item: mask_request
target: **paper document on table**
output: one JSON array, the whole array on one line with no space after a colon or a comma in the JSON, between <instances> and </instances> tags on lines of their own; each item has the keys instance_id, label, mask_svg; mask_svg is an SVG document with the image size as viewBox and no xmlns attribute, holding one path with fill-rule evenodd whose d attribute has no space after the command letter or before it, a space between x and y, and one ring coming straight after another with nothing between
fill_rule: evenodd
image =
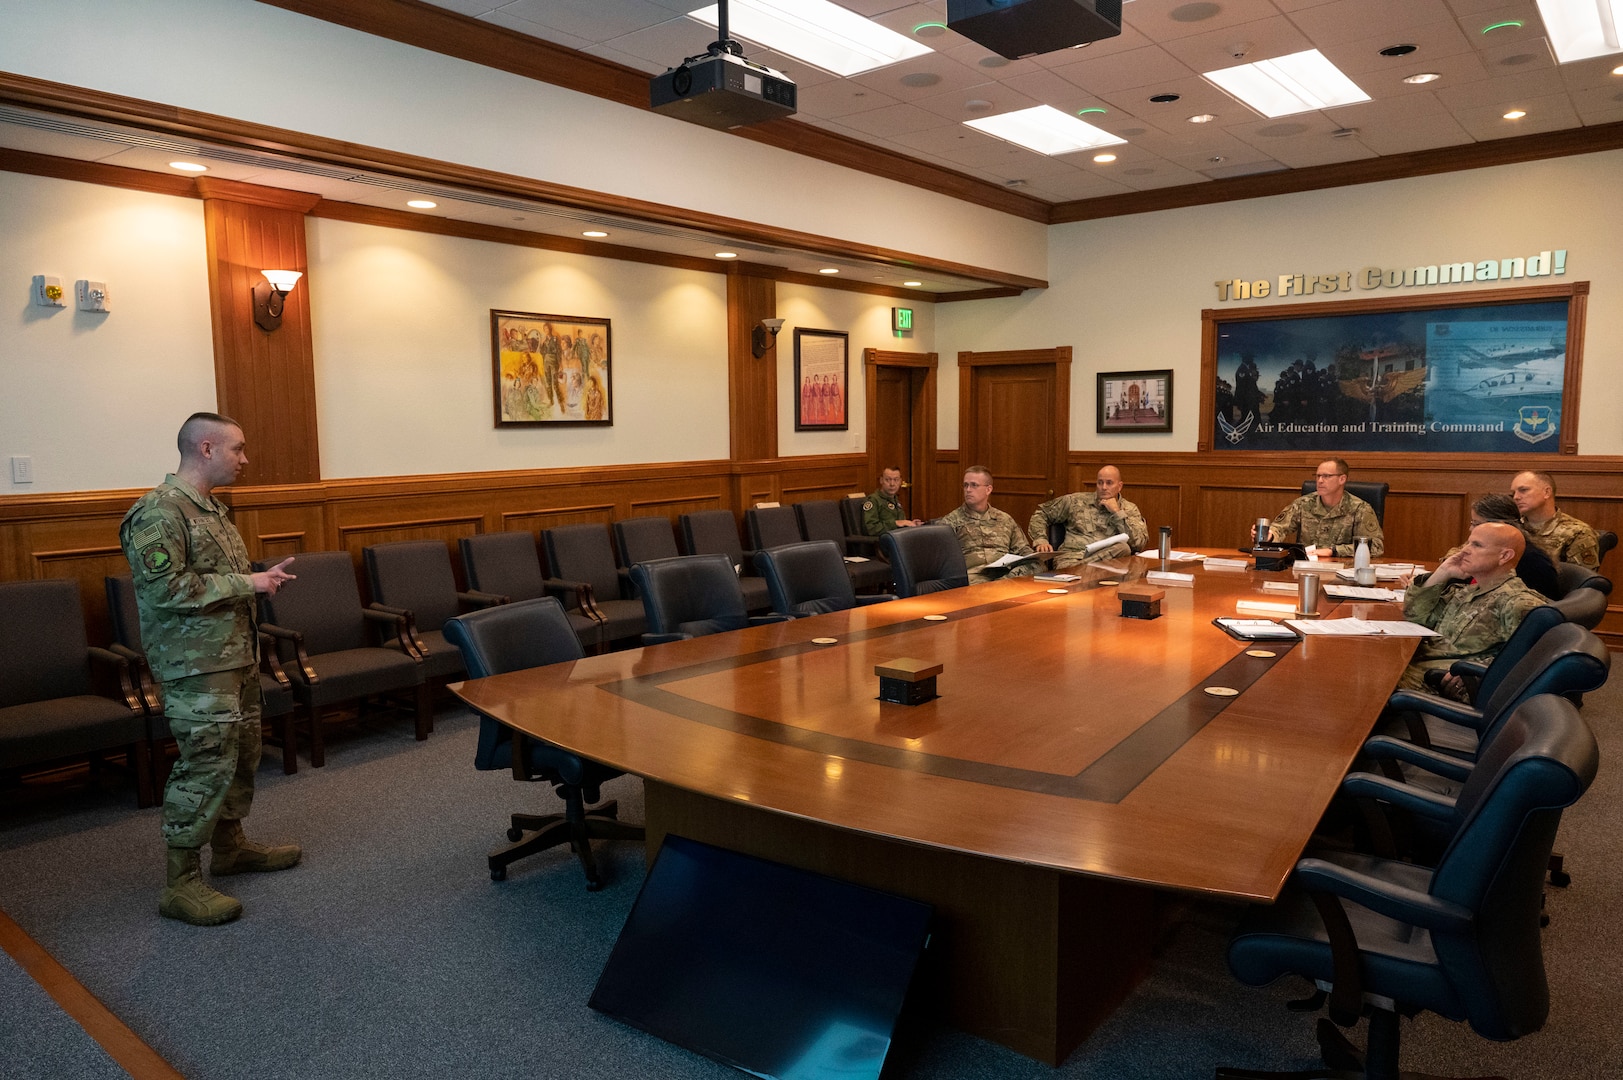
<instances>
[{"instance_id":1,"label":"paper document on table","mask_svg":"<svg viewBox=\"0 0 1623 1080\"><path fill-rule=\"evenodd\" d=\"M1377 580L1399 581L1413 573L1415 568L1410 565L1377 565L1373 567L1376 573ZM1342 569L1337 571L1337 577L1350 581L1355 579L1355 569Z\"/></svg>"},{"instance_id":2,"label":"paper document on table","mask_svg":"<svg viewBox=\"0 0 1623 1080\"><path fill-rule=\"evenodd\" d=\"M1245 571L1250 567L1245 559L1235 559L1216 557L1207 557L1204 561L1204 568L1209 571L1219 571L1232 572Z\"/></svg>"},{"instance_id":3,"label":"paper document on table","mask_svg":"<svg viewBox=\"0 0 1623 1080\"><path fill-rule=\"evenodd\" d=\"M1004 568L1008 568L1027 563L1036 561L1036 554L1022 555L1011 552L993 561L987 563L981 568L984 570Z\"/></svg>"},{"instance_id":4,"label":"paper document on table","mask_svg":"<svg viewBox=\"0 0 1623 1080\"><path fill-rule=\"evenodd\" d=\"M1295 603L1281 603L1242 599L1237 601L1236 608L1237 612L1248 613L1266 613L1280 615L1289 615L1297 613Z\"/></svg>"},{"instance_id":5,"label":"paper document on table","mask_svg":"<svg viewBox=\"0 0 1623 1080\"><path fill-rule=\"evenodd\" d=\"M857 556L844 556L844 562L849 563L858 564L870 561L867 557Z\"/></svg>"},{"instance_id":6,"label":"paper document on table","mask_svg":"<svg viewBox=\"0 0 1623 1080\"><path fill-rule=\"evenodd\" d=\"M1292 581L1265 581L1262 586L1265 591L1274 592L1280 592L1294 594L1298 592L1299 588L1298 584Z\"/></svg>"},{"instance_id":7,"label":"paper document on table","mask_svg":"<svg viewBox=\"0 0 1623 1080\"><path fill-rule=\"evenodd\" d=\"M1408 622L1347 618L1331 620L1287 620L1287 624L1305 635L1340 636L1372 636L1423 637L1440 636L1436 632L1418 624Z\"/></svg>"},{"instance_id":8,"label":"paper document on table","mask_svg":"<svg viewBox=\"0 0 1623 1080\"><path fill-rule=\"evenodd\" d=\"M1168 561L1177 562L1185 562L1200 561L1207 558L1199 553L1177 550L1169 550ZM1160 556L1158 549L1146 549L1137 553L1138 557L1158 560ZM1127 539L1124 535L1122 539Z\"/></svg>"},{"instance_id":9,"label":"paper document on table","mask_svg":"<svg viewBox=\"0 0 1623 1080\"><path fill-rule=\"evenodd\" d=\"M1194 584L1194 574L1159 571L1148 571L1144 579L1151 583L1171 587L1187 587L1192 588Z\"/></svg>"},{"instance_id":10,"label":"paper document on table","mask_svg":"<svg viewBox=\"0 0 1623 1080\"><path fill-rule=\"evenodd\" d=\"M1377 587L1351 586L1335 584L1325 585L1325 591L1328 596L1339 599L1352 599L1386 601L1401 601L1404 595L1403 591Z\"/></svg>"}]
</instances>

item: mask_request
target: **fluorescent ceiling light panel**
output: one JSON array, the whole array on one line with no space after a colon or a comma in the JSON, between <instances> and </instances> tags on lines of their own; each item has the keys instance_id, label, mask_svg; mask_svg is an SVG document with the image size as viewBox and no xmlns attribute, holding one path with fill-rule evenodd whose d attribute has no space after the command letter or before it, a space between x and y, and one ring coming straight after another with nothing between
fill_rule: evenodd
<instances>
[{"instance_id":1,"label":"fluorescent ceiling light panel","mask_svg":"<svg viewBox=\"0 0 1623 1080\"><path fill-rule=\"evenodd\" d=\"M967 121L966 125L993 136L1045 155L1056 155L1107 146L1125 144L1125 140L1047 105Z\"/></svg>"},{"instance_id":2,"label":"fluorescent ceiling light panel","mask_svg":"<svg viewBox=\"0 0 1623 1080\"><path fill-rule=\"evenodd\" d=\"M1204 77L1249 107L1269 118L1367 101L1370 97L1317 50L1313 49L1276 58L1205 73Z\"/></svg>"},{"instance_id":3,"label":"fluorescent ceiling light panel","mask_svg":"<svg viewBox=\"0 0 1623 1080\"><path fill-rule=\"evenodd\" d=\"M926 45L875 23L826 0L731 0L729 7L729 33L803 61L840 76L854 75L934 52ZM712 27L718 27L718 4L688 13L692 18Z\"/></svg>"},{"instance_id":4,"label":"fluorescent ceiling light panel","mask_svg":"<svg viewBox=\"0 0 1623 1080\"><path fill-rule=\"evenodd\" d=\"M1538 7L1550 41L1559 61L1566 63L1623 51L1623 0L1538 0Z\"/></svg>"}]
</instances>

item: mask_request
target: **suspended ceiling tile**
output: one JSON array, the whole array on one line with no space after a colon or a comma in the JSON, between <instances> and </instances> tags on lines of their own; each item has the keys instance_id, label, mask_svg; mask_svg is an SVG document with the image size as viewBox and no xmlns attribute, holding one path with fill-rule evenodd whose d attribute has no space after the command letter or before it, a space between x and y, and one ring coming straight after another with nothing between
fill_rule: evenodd
<instances>
[{"instance_id":1,"label":"suspended ceiling tile","mask_svg":"<svg viewBox=\"0 0 1623 1080\"><path fill-rule=\"evenodd\" d=\"M1207 0L1137 0L1122 9L1123 21L1157 41L1166 42L1218 31L1279 16L1279 9L1269 0L1222 0L1218 3Z\"/></svg>"},{"instance_id":2,"label":"suspended ceiling tile","mask_svg":"<svg viewBox=\"0 0 1623 1080\"><path fill-rule=\"evenodd\" d=\"M668 7L645 0L518 0L501 8L501 14L541 25L552 32L558 32L591 42L601 42L639 30L663 21L680 18Z\"/></svg>"},{"instance_id":3,"label":"suspended ceiling tile","mask_svg":"<svg viewBox=\"0 0 1623 1080\"><path fill-rule=\"evenodd\" d=\"M1007 87L993 83L915 100L917 106L947 120L959 122L1016 111L1037 106L1044 103L1041 99L1026 96ZM969 102L985 103L971 108Z\"/></svg>"},{"instance_id":4,"label":"suspended ceiling tile","mask_svg":"<svg viewBox=\"0 0 1623 1080\"><path fill-rule=\"evenodd\" d=\"M1337 0L1333 2L1300 10L1292 14L1293 21L1322 50L1335 44L1361 41L1371 36L1372 27L1378 26L1396 32L1448 19L1454 16L1443 0Z\"/></svg>"},{"instance_id":5,"label":"suspended ceiling tile","mask_svg":"<svg viewBox=\"0 0 1623 1080\"><path fill-rule=\"evenodd\" d=\"M582 51L597 43L593 40L565 33L536 22L509 14L501 9L478 17L482 21L578 51Z\"/></svg>"},{"instance_id":6,"label":"suspended ceiling tile","mask_svg":"<svg viewBox=\"0 0 1623 1080\"><path fill-rule=\"evenodd\" d=\"M1163 48L1194 72L1202 73L1300 52L1313 47L1311 42L1288 18L1277 16L1201 34L1195 34L1164 43Z\"/></svg>"},{"instance_id":7,"label":"suspended ceiling tile","mask_svg":"<svg viewBox=\"0 0 1623 1080\"><path fill-rule=\"evenodd\" d=\"M1562 93L1541 97L1518 100L1517 107L1526 110L1527 115L1519 120L1507 120L1502 117L1507 108L1502 105L1455 109L1455 115L1462 127L1478 141L1513 137L1565 129L1580 126L1578 115L1568 95Z\"/></svg>"},{"instance_id":8,"label":"suspended ceiling tile","mask_svg":"<svg viewBox=\"0 0 1623 1080\"><path fill-rule=\"evenodd\" d=\"M850 80L833 80L802 88L797 93L798 113L828 118L835 118L888 107L899 103L897 99Z\"/></svg>"},{"instance_id":9,"label":"suspended ceiling tile","mask_svg":"<svg viewBox=\"0 0 1623 1080\"><path fill-rule=\"evenodd\" d=\"M1566 88L1558 72L1552 69L1498 77L1435 90L1436 95L1445 106L1454 111L1503 105L1507 108L1527 100L1548 95L1564 93Z\"/></svg>"},{"instance_id":10,"label":"suspended ceiling tile","mask_svg":"<svg viewBox=\"0 0 1623 1080\"><path fill-rule=\"evenodd\" d=\"M1158 45L1129 52L1088 58L1074 64L1054 69L1061 77L1084 89L1101 96L1120 90L1164 82L1169 83L1187 79L1192 73L1191 69Z\"/></svg>"},{"instance_id":11,"label":"suspended ceiling tile","mask_svg":"<svg viewBox=\"0 0 1623 1080\"><path fill-rule=\"evenodd\" d=\"M881 109L849 114L843 118L846 126L871 136L886 137L907 132L924 130L950 124L949 120L935 113L911 104L903 103Z\"/></svg>"},{"instance_id":12,"label":"suspended ceiling tile","mask_svg":"<svg viewBox=\"0 0 1623 1080\"><path fill-rule=\"evenodd\" d=\"M1469 39L1455 20L1445 20L1394 30L1383 30L1377 34L1346 42L1322 45L1320 52L1362 87L1365 73L1401 70L1405 76L1416 71L1435 70L1434 65L1443 59L1476 52L1476 44ZM1399 45L1415 45L1416 51L1400 57L1382 56L1380 50Z\"/></svg>"}]
</instances>

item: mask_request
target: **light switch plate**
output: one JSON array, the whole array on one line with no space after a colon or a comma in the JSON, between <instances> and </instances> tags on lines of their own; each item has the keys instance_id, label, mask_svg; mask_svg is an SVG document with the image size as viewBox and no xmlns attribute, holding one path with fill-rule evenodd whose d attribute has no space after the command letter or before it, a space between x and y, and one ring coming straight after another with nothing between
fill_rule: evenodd
<instances>
[{"instance_id":1,"label":"light switch plate","mask_svg":"<svg viewBox=\"0 0 1623 1080\"><path fill-rule=\"evenodd\" d=\"M34 479L31 455L15 455L10 458L11 463L12 481L16 484L25 484L32 483Z\"/></svg>"}]
</instances>

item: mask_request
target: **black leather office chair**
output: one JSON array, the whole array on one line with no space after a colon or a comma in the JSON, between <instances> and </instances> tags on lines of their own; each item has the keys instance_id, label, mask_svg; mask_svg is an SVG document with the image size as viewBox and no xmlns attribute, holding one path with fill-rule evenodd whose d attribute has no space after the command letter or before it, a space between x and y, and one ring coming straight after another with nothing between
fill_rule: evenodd
<instances>
[{"instance_id":1,"label":"black leather office chair","mask_svg":"<svg viewBox=\"0 0 1623 1080\"><path fill-rule=\"evenodd\" d=\"M774 612L795 617L800 617L842 610L896 599L890 594L856 596L852 586L839 547L831 541L811 541L789 544L758 550L755 555L756 566L766 580Z\"/></svg>"},{"instance_id":2,"label":"black leather office chair","mask_svg":"<svg viewBox=\"0 0 1623 1080\"><path fill-rule=\"evenodd\" d=\"M1618 539L1617 534L1612 531L1601 531L1598 535L1598 560L1600 565L1604 565L1607 554L1616 547Z\"/></svg>"},{"instance_id":3,"label":"black leather office chair","mask_svg":"<svg viewBox=\"0 0 1623 1080\"><path fill-rule=\"evenodd\" d=\"M548 584L578 590L581 583L589 586L590 612L601 621L603 637L608 642L638 638L647 628L641 602L633 596L629 576L623 576L614 559L608 530L603 524L575 524L541 531L542 544L552 576Z\"/></svg>"},{"instance_id":4,"label":"black leather office chair","mask_svg":"<svg viewBox=\"0 0 1623 1080\"><path fill-rule=\"evenodd\" d=\"M326 762L322 709L337 703L404 691L412 696L416 739L425 741L431 729L432 706L421 660L408 639L405 618L362 605L351 556L347 551L300 553L295 564L297 578L281 587L275 595L261 594L260 601L263 617L260 628L277 642L280 661L290 679L294 696L309 718L311 733L311 765L319 768ZM255 562L255 570L265 570L271 561ZM284 768L289 747L284 747Z\"/></svg>"},{"instance_id":5,"label":"black leather office chair","mask_svg":"<svg viewBox=\"0 0 1623 1080\"><path fill-rule=\"evenodd\" d=\"M641 562L679 557L679 553L672 524L668 518L656 516L641 516L614 521L611 526L622 566L630 568Z\"/></svg>"},{"instance_id":6,"label":"black leather office chair","mask_svg":"<svg viewBox=\"0 0 1623 1080\"><path fill-rule=\"evenodd\" d=\"M1581 565L1565 562L1557 562L1555 567L1560 595L1551 599L1559 599L1574 589L1588 588L1608 596L1613 589L1610 579Z\"/></svg>"},{"instance_id":7,"label":"black leather office chair","mask_svg":"<svg viewBox=\"0 0 1623 1080\"><path fill-rule=\"evenodd\" d=\"M968 585L968 574L961 545L956 534L950 527L939 525L925 525L891 531L881 538L881 548L893 569L897 596L909 597Z\"/></svg>"},{"instance_id":8,"label":"black leather office chair","mask_svg":"<svg viewBox=\"0 0 1623 1080\"><path fill-rule=\"evenodd\" d=\"M740 586L743 590L747 609L752 615L770 610L770 597L765 581L757 575L753 559L754 550L744 550L740 541L738 523L731 511L717 510L684 514L679 518L685 554L725 554L740 571Z\"/></svg>"},{"instance_id":9,"label":"black leather office chair","mask_svg":"<svg viewBox=\"0 0 1623 1080\"><path fill-rule=\"evenodd\" d=\"M1385 482L1375 483L1348 480L1344 490L1370 504L1379 522L1384 526L1384 511L1386 499L1389 492L1389 484ZM1302 495L1314 494L1316 490L1316 482L1310 478L1302 483L1301 490Z\"/></svg>"},{"instance_id":10,"label":"black leather office chair","mask_svg":"<svg viewBox=\"0 0 1623 1080\"><path fill-rule=\"evenodd\" d=\"M845 556L862 558L868 561L856 563L847 562L846 568L855 589L886 590L891 583L892 573L888 563L880 560L877 540L861 535L849 535L845 532L838 505L833 500L813 500L796 504L794 508L803 540L829 540L837 544Z\"/></svg>"},{"instance_id":11,"label":"black leather office chair","mask_svg":"<svg viewBox=\"0 0 1623 1080\"><path fill-rule=\"evenodd\" d=\"M446 543L436 540L388 542L363 548L363 558L374 607L407 619L407 638L422 659L424 678L460 678L464 670L460 652L445 640L442 629L445 622L465 610L486 607L505 602L504 596L475 591L458 591Z\"/></svg>"},{"instance_id":12,"label":"black leather office chair","mask_svg":"<svg viewBox=\"0 0 1623 1080\"><path fill-rule=\"evenodd\" d=\"M513 814L507 835L514 843L487 856L491 880L505 880L508 865L519 859L561 844L570 844L583 868L589 892L603 887L590 844L593 839L644 839L644 828L618 821L615 800L587 809L600 798L600 785L623 774L540 740L529 738L486 716L481 716L475 768L488 771L510 769L515 780L551 782L566 806L562 815ZM462 651L470 677L477 678L582 658L584 653L560 603L554 598L546 597L480 610L446 621L446 639Z\"/></svg>"},{"instance_id":13,"label":"black leather office chair","mask_svg":"<svg viewBox=\"0 0 1623 1080\"><path fill-rule=\"evenodd\" d=\"M581 607L581 592L563 585L549 586L542 571L536 537L526 530L481 534L459 539L459 549L470 587L481 592L498 595L508 602L535 599L552 594L561 600L572 628L585 650L598 651L603 647L602 622Z\"/></svg>"},{"instance_id":14,"label":"black leather office chair","mask_svg":"<svg viewBox=\"0 0 1623 1080\"><path fill-rule=\"evenodd\" d=\"M0 583L0 772L11 772L58 759L88 757L98 768L104 751L125 751L136 782L138 807L151 806L154 802L148 714L128 660L112 651L89 646L78 583L72 580L50 579Z\"/></svg>"},{"instance_id":15,"label":"black leather office chair","mask_svg":"<svg viewBox=\"0 0 1623 1080\"><path fill-rule=\"evenodd\" d=\"M1594 737L1570 703L1551 695L1524 702L1466 782L1457 800L1448 803L1376 778L1358 793L1376 790L1390 803L1453 825L1453 834L1434 869L1362 854L1325 852L1300 860L1278 902L1250 910L1229 946L1229 967L1240 982L1259 987L1292 973L1329 987L1330 1021L1320 1018L1317 1034L1325 1063L1336 1073L1270 1073L1218 1068L1218 1080L1303 1075L1399 1077L1399 1016L1427 1010L1469 1025L1485 1038L1508 1041L1541 1029L1549 1013L1549 997L1540 944L1543 877L1562 810L1580 798L1595 776L1599 753ZM1355 1025L1361 1013L1370 1017L1367 1055L1359 1053L1335 1027Z\"/></svg>"},{"instance_id":16,"label":"black leather office chair","mask_svg":"<svg viewBox=\"0 0 1623 1080\"><path fill-rule=\"evenodd\" d=\"M1599 626L1607 611L1607 596L1595 589L1584 586L1569 591L1559 599L1554 602L1553 606L1560 610L1567 621L1582 626L1586 629L1593 630Z\"/></svg>"},{"instance_id":17,"label":"black leather office chair","mask_svg":"<svg viewBox=\"0 0 1623 1080\"><path fill-rule=\"evenodd\" d=\"M1460 676L1469 688L1471 702L1478 702L1492 694L1499 681L1509 672L1547 631L1565 621L1565 614L1552 603L1532 609L1490 663L1485 665L1469 661L1457 661L1450 667L1450 673ZM1426 683L1439 693L1440 674L1435 681L1429 673Z\"/></svg>"},{"instance_id":18,"label":"black leather office chair","mask_svg":"<svg viewBox=\"0 0 1623 1080\"><path fill-rule=\"evenodd\" d=\"M794 506L753 507L745 512L746 527L752 545L756 551L804 541Z\"/></svg>"},{"instance_id":19,"label":"black leather office chair","mask_svg":"<svg viewBox=\"0 0 1623 1080\"><path fill-rule=\"evenodd\" d=\"M649 629L642 636L643 645L652 645L787 620L781 615L750 616L746 611L737 573L724 554L685 556L639 562L631 568L632 579L643 601Z\"/></svg>"},{"instance_id":20,"label":"black leather office chair","mask_svg":"<svg viewBox=\"0 0 1623 1080\"><path fill-rule=\"evenodd\" d=\"M869 500L867 494L853 493L837 501L845 533L851 536L862 536L872 540L877 540L866 532L864 504Z\"/></svg>"}]
</instances>

